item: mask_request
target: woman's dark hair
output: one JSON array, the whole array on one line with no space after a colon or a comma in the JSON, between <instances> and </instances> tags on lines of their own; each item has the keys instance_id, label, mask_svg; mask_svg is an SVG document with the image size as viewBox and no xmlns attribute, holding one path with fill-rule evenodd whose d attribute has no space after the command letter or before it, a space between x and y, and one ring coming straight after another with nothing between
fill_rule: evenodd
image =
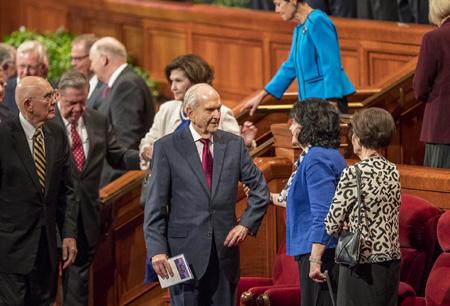
<instances>
[{"instance_id":1,"label":"woman's dark hair","mask_svg":"<svg viewBox=\"0 0 450 306\"><path fill-rule=\"evenodd\" d=\"M298 140L300 144L305 145L318 146L328 148L339 148L340 142L340 118L336 107L331 104L326 100L317 98L311 98L295 103L291 113L291 117L294 121L302 126L301 130L298 136Z\"/></svg>"},{"instance_id":2,"label":"woman's dark hair","mask_svg":"<svg viewBox=\"0 0 450 306\"><path fill-rule=\"evenodd\" d=\"M370 149L376 149L383 148L388 146L396 129L394 120L390 113L383 109L375 107L371 107L362 110L353 115L351 122L353 132L359 139L361 145Z\"/></svg>"},{"instance_id":3,"label":"woman's dark hair","mask_svg":"<svg viewBox=\"0 0 450 306\"><path fill-rule=\"evenodd\" d=\"M198 56L193 54L188 54L177 57L170 63L166 66L165 70L165 74L167 79L170 84L170 75L172 70L179 69L183 71L188 79L192 84L205 83L212 84L214 77L214 70L205 60Z\"/></svg>"}]
</instances>

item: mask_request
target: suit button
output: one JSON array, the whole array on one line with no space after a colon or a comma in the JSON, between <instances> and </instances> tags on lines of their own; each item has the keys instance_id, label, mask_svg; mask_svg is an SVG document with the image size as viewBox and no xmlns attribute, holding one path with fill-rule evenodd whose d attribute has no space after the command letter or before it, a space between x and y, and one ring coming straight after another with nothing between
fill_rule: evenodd
<instances>
[{"instance_id":1,"label":"suit button","mask_svg":"<svg viewBox=\"0 0 450 306\"><path fill-rule=\"evenodd\" d=\"M207 235L209 236L207 237L211 237L212 233L211 231L208 231Z\"/></svg>"},{"instance_id":2,"label":"suit button","mask_svg":"<svg viewBox=\"0 0 450 306\"><path fill-rule=\"evenodd\" d=\"M215 210L211 209L213 210L210 210L210 214L215 214Z\"/></svg>"}]
</instances>

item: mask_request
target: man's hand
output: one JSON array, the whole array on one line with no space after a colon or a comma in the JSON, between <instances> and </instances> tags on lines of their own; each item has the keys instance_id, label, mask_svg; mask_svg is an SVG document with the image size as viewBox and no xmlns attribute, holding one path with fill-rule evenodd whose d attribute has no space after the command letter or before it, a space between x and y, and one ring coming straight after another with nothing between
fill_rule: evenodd
<instances>
[{"instance_id":1,"label":"man's hand","mask_svg":"<svg viewBox=\"0 0 450 306\"><path fill-rule=\"evenodd\" d=\"M256 109L261 102L264 97L269 94L264 90L262 90L252 95L243 101L244 105L241 109L241 111L245 110L249 110L251 116L253 115Z\"/></svg>"},{"instance_id":2,"label":"man's hand","mask_svg":"<svg viewBox=\"0 0 450 306\"><path fill-rule=\"evenodd\" d=\"M321 265L317 263L313 262L310 262L310 269L309 276L313 281L317 283L321 283L326 281L326 275L321 272Z\"/></svg>"},{"instance_id":3,"label":"man's hand","mask_svg":"<svg viewBox=\"0 0 450 306\"><path fill-rule=\"evenodd\" d=\"M257 131L259 131L257 129L252 122L248 121L245 121L240 130L241 136L243 138L244 142L247 147L251 146L254 139L255 139Z\"/></svg>"},{"instance_id":4,"label":"man's hand","mask_svg":"<svg viewBox=\"0 0 450 306\"><path fill-rule=\"evenodd\" d=\"M72 265L75 261L78 250L77 249L76 239L72 238L64 238L62 242L62 255L63 263L64 263L62 267L63 270L67 268Z\"/></svg>"},{"instance_id":5,"label":"man's hand","mask_svg":"<svg viewBox=\"0 0 450 306\"><path fill-rule=\"evenodd\" d=\"M246 237L248 233L248 229L245 226L241 225L237 225L229 232L224 242L224 246L229 247L237 246L238 245L245 240Z\"/></svg>"},{"instance_id":6,"label":"man's hand","mask_svg":"<svg viewBox=\"0 0 450 306\"><path fill-rule=\"evenodd\" d=\"M152 159L153 147L152 145L145 147L141 153L141 154L140 158L146 161L150 161Z\"/></svg>"},{"instance_id":7,"label":"man's hand","mask_svg":"<svg viewBox=\"0 0 450 306\"><path fill-rule=\"evenodd\" d=\"M171 267L168 261L168 256L165 254L159 254L152 257L152 265L155 272L158 275L164 279L168 279L170 274L171 278L174 275Z\"/></svg>"}]
</instances>

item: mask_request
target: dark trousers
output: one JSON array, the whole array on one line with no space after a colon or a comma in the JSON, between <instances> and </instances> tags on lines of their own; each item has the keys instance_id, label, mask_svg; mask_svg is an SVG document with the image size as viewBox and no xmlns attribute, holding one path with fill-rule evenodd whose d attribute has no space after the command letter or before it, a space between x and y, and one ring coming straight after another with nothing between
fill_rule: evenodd
<instances>
[{"instance_id":1,"label":"dark trousers","mask_svg":"<svg viewBox=\"0 0 450 306\"><path fill-rule=\"evenodd\" d=\"M327 14L337 17L356 18L356 0L308 0L306 1L313 9L320 9Z\"/></svg>"},{"instance_id":2,"label":"dark trousers","mask_svg":"<svg viewBox=\"0 0 450 306\"><path fill-rule=\"evenodd\" d=\"M63 306L83 306L88 305L89 270L95 255L95 248L89 246L84 230L80 230L77 240L78 253L74 264L65 270L63 274Z\"/></svg>"},{"instance_id":3,"label":"dark trousers","mask_svg":"<svg viewBox=\"0 0 450 306\"><path fill-rule=\"evenodd\" d=\"M397 306L397 299L400 276L400 262L399 259L380 263L360 264L353 270L341 265L339 272L339 286L337 298L337 306Z\"/></svg>"},{"instance_id":4,"label":"dark trousers","mask_svg":"<svg viewBox=\"0 0 450 306\"><path fill-rule=\"evenodd\" d=\"M234 306L236 303L236 292L237 284L229 282L221 269L220 270L216 248L213 238L212 248L207 270L201 279L189 281L170 287L170 306L207 306L211 305L228 306Z\"/></svg>"},{"instance_id":5,"label":"dark trousers","mask_svg":"<svg viewBox=\"0 0 450 306\"><path fill-rule=\"evenodd\" d=\"M295 257L298 263L300 277L301 299L301 305L316 306L332 306L331 294L329 290L326 282L322 283L317 283L309 278L310 265L309 260L310 254L306 254ZM336 301L339 269L338 265L334 262L335 249L326 249L322 257L322 272L326 270L329 276L334 298Z\"/></svg>"},{"instance_id":6,"label":"dark trousers","mask_svg":"<svg viewBox=\"0 0 450 306\"><path fill-rule=\"evenodd\" d=\"M45 227L42 227L40 240L35 263L30 273L25 275L21 274L5 273L0 273L0 306L48 306L55 302L57 282L57 271L52 271L48 249L48 245L47 236L45 231Z\"/></svg>"},{"instance_id":7,"label":"dark trousers","mask_svg":"<svg viewBox=\"0 0 450 306\"><path fill-rule=\"evenodd\" d=\"M398 21L399 17L397 1L391 0L358 0L357 7L357 17L363 19L387 20L388 21Z\"/></svg>"}]
</instances>

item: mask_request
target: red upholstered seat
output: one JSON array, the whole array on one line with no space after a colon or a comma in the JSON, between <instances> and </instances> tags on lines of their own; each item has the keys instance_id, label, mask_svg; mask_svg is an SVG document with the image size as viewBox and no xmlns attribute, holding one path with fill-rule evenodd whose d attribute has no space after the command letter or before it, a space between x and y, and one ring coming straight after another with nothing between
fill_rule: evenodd
<instances>
[{"instance_id":1,"label":"red upholstered seat","mask_svg":"<svg viewBox=\"0 0 450 306\"><path fill-rule=\"evenodd\" d=\"M429 275L426 285L425 293L425 297L414 297L408 296L401 301L401 306L450 306L450 211L446 211L439 219L437 230L437 236L440 247L443 251L436 260Z\"/></svg>"},{"instance_id":2,"label":"red upholstered seat","mask_svg":"<svg viewBox=\"0 0 450 306\"><path fill-rule=\"evenodd\" d=\"M399 219L400 233L400 242L402 259L401 260L401 281L408 283L415 291L418 295L422 295L424 290L427 277L434 260L439 252L436 234L437 222L442 212L429 202L419 197L408 194L402 194Z\"/></svg>"},{"instance_id":3,"label":"red upholstered seat","mask_svg":"<svg viewBox=\"0 0 450 306\"><path fill-rule=\"evenodd\" d=\"M282 243L278 251L272 270L272 278L258 277L241 277L238 286L237 299L238 297L237 305L241 302L245 305L256 305L256 301L258 297L268 290L275 288L293 287L297 289L296 293L299 299L300 292L299 285L299 281L298 266L293 257L286 255L286 247L285 243ZM281 304L286 306L289 304ZM271 305L277 305L276 303Z\"/></svg>"}]
</instances>

